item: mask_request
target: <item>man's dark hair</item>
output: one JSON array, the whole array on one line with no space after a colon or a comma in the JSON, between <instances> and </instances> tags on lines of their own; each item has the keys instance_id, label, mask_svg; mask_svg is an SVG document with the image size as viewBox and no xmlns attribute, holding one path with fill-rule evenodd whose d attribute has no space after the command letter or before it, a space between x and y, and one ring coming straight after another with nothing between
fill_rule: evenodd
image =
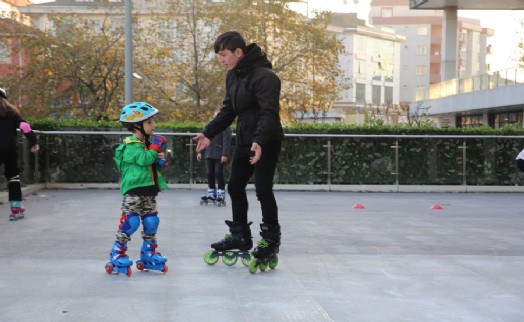
<instances>
[{"instance_id":1,"label":"man's dark hair","mask_svg":"<svg viewBox=\"0 0 524 322\"><path fill-rule=\"evenodd\" d=\"M217 54L219 51L227 49L233 52L239 47L245 53L246 45L246 41L240 33L236 31L228 31L218 36L214 43L214 50Z\"/></svg>"}]
</instances>

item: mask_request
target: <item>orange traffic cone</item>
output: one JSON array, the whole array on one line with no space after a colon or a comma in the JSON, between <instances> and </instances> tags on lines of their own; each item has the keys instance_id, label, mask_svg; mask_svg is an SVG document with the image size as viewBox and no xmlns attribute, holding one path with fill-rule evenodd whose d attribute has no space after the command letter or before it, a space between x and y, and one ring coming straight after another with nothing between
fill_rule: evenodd
<instances>
[{"instance_id":1,"label":"orange traffic cone","mask_svg":"<svg viewBox=\"0 0 524 322\"><path fill-rule=\"evenodd\" d=\"M437 210L442 210L443 208L438 204L433 205L430 209Z\"/></svg>"},{"instance_id":2,"label":"orange traffic cone","mask_svg":"<svg viewBox=\"0 0 524 322\"><path fill-rule=\"evenodd\" d=\"M356 209L365 209L365 208L362 204L358 203L356 204L351 208Z\"/></svg>"}]
</instances>

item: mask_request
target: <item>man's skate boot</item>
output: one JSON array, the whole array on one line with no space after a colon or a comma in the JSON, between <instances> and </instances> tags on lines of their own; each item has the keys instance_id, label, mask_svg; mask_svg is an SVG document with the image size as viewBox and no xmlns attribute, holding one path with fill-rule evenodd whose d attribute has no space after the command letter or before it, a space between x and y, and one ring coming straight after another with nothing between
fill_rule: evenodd
<instances>
[{"instance_id":1,"label":"man's skate boot","mask_svg":"<svg viewBox=\"0 0 524 322\"><path fill-rule=\"evenodd\" d=\"M136 266L139 271L148 270L157 270L163 273L168 273L168 267L165 263L169 260L168 259L155 250L158 246L156 241L148 240L144 240L143 245L141 249L141 253L140 260L136 260Z\"/></svg>"},{"instance_id":2,"label":"man's skate boot","mask_svg":"<svg viewBox=\"0 0 524 322\"><path fill-rule=\"evenodd\" d=\"M253 258L249 265L249 272L254 275L259 267L261 271L265 271L268 267L274 269L278 264L278 255L281 237L280 225L260 224L261 230L260 234L263 238L257 243L257 247L253 251Z\"/></svg>"},{"instance_id":3,"label":"man's skate boot","mask_svg":"<svg viewBox=\"0 0 524 322\"><path fill-rule=\"evenodd\" d=\"M218 189L216 195L216 205L220 207L220 206L224 206L226 205L225 196L225 191L222 189Z\"/></svg>"},{"instance_id":4,"label":"man's skate boot","mask_svg":"<svg viewBox=\"0 0 524 322\"><path fill-rule=\"evenodd\" d=\"M249 226L253 223L244 224L227 220L224 222L229 226L230 234L225 235L224 239L210 245L214 250L209 251L204 254L204 261L210 265L214 265L218 260L221 255L225 265L232 266L237 262L239 256L242 258L242 263L247 267L252 257L249 251L253 247L251 231Z\"/></svg>"},{"instance_id":5,"label":"man's skate boot","mask_svg":"<svg viewBox=\"0 0 524 322\"><path fill-rule=\"evenodd\" d=\"M21 207L11 207L11 213L9 216L9 220L11 221L15 221L24 218L24 215L25 209Z\"/></svg>"},{"instance_id":6,"label":"man's skate boot","mask_svg":"<svg viewBox=\"0 0 524 322\"><path fill-rule=\"evenodd\" d=\"M208 188L207 193L203 196L201 198L200 205L207 205L210 203L215 204L216 198L216 189Z\"/></svg>"},{"instance_id":7,"label":"man's skate boot","mask_svg":"<svg viewBox=\"0 0 524 322\"><path fill-rule=\"evenodd\" d=\"M107 273L112 274L113 272L126 275L129 277L132 275L131 267L133 263L125 253L127 250L127 243L123 242L115 241L115 242L110 254L110 262L107 263L105 267Z\"/></svg>"}]
</instances>

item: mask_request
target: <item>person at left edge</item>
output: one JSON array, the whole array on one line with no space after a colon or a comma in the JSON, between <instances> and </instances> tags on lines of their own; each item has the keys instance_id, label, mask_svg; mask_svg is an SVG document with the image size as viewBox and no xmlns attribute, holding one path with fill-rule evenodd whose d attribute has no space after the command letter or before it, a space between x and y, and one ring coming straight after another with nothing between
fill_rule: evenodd
<instances>
[{"instance_id":1,"label":"person at left edge","mask_svg":"<svg viewBox=\"0 0 524 322\"><path fill-rule=\"evenodd\" d=\"M40 149L37 138L30 126L21 116L17 108L8 101L7 94L3 88L0 88L0 163L4 163L4 174L8 183L8 195L11 212L9 216L9 221L15 221L24 218L25 209L22 202L22 194L18 163L17 134L17 129L20 129L31 145L31 152L36 153Z\"/></svg>"}]
</instances>

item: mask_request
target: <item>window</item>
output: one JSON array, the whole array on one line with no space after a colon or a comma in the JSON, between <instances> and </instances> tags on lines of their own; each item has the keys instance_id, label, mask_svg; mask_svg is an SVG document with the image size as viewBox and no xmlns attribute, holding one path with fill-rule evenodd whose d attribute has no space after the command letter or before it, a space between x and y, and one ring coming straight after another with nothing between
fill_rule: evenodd
<instances>
[{"instance_id":1,"label":"window","mask_svg":"<svg viewBox=\"0 0 524 322\"><path fill-rule=\"evenodd\" d=\"M361 76L366 75L366 61L358 61L358 74Z\"/></svg>"},{"instance_id":2,"label":"window","mask_svg":"<svg viewBox=\"0 0 524 322\"><path fill-rule=\"evenodd\" d=\"M416 68L416 75L419 76L427 75L427 66L425 65L417 65Z\"/></svg>"},{"instance_id":3,"label":"window","mask_svg":"<svg viewBox=\"0 0 524 322\"><path fill-rule=\"evenodd\" d=\"M390 7L386 7L388 8L381 8L381 17L392 17L393 15L393 9Z\"/></svg>"},{"instance_id":4,"label":"window","mask_svg":"<svg viewBox=\"0 0 524 322\"><path fill-rule=\"evenodd\" d=\"M7 44L3 42L0 42L0 62L5 63L9 63L11 60L11 55L12 57L10 46Z\"/></svg>"},{"instance_id":5,"label":"window","mask_svg":"<svg viewBox=\"0 0 524 322\"><path fill-rule=\"evenodd\" d=\"M490 115L489 125L494 128L501 128L507 125L509 125L514 124L520 126L518 127L522 127L523 121L523 112L521 111L517 111L513 112L509 112L501 113Z\"/></svg>"},{"instance_id":6,"label":"window","mask_svg":"<svg viewBox=\"0 0 524 322\"><path fill-rule=\"evenodd\" d=\"M393 103L393 87L389 86L385 86L384 89L384 101L386 105Z\"/></svg>"},{"instance_id":7,"label":"window","mask_svg":"<svg viewBox=\"0 0 524 322\"><path fill-rule=\"evenodd\" d=\"M381 103L381 86L379 85L372 85L372 103L375 105L380 105Z\"/></svg>"},{"instance_id":8,"label":"window","mask_svg":"<svg viewBox=\"0 0 524 322\"><path fill-rule=\"evenodd\" d=\"M483 116L481 115L469 115L467 116L460 116L457 121L458 128L459 127L467 128L468 127L479 127L483 125Z\"/></svg>"},{"instance_id":9,"label":"window","mask_svg":"<svg viewBox=\"0 0 524 322\"><path fill-rule=\"evenodd\" d=\"M425 26L419 26L417 29L417 35L421 36L425 36L428 35L428 28Z\"/></svg>"},{"instance_id":10,"label":"window","mask_svg":"<svg viewBox=\"0 0 524 322\"><path fill-rule=\"evenodd\" d=\"M355 99L357 103L365 103L365 90L366 84L356 83L356 97Z\"/></svg>"},{"instance_id":11,"label":"window","mask_svg":"<svg viewBox=\"0 0 524 322\"><path fill-rule=\"evenodd\" d=\"M417 55L427 55L427 46L423 45L418 45L417 48Z\"/></svg>"}]
</instances>

